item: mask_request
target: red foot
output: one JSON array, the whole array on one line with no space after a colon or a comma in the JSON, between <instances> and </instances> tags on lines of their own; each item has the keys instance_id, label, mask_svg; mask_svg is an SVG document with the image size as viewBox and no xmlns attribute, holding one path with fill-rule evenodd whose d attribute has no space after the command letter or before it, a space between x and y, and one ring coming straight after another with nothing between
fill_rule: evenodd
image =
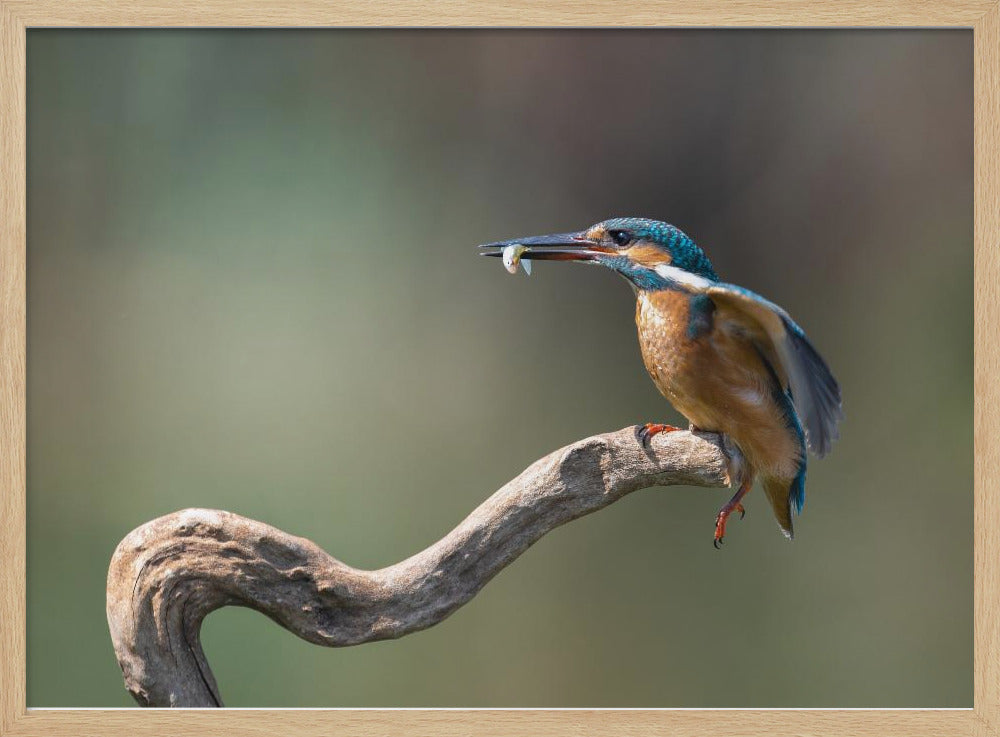
<instances>
[{"instance_id":1,"label":"red foot","mask_svg":"<svg viewBox=\"0 0 1000 737\"><path fill-rule=\"evenodd\" d=\"M667 432L679 431L681 428L666 424L652 423L646 423L638 432L638 437L643 446L648 447L652 438L656 435Z\"/></svg>"},{"instance_id":2,"label":"red foot","mask_svg":"<svg viewBox=\"0 0 1000 737\"><path fill-rule=\"evenodd\" d=\"M739 512L741 520L745 517L746 512L741 502L741 500L750 489L752 485L752 480L748 480L743 484L730 501L722 507L717 515L713 544L717 550L722 546L728 518L735 511Z\"/></svg>"}]
</instances>

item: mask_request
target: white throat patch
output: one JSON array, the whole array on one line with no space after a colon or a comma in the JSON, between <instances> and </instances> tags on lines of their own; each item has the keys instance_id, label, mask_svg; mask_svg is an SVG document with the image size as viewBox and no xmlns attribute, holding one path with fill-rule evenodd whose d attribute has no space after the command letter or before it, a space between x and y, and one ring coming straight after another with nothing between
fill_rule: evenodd
<instances>
[{"instance_id":1,"label":"white throat patch","mask_svg":"<svg viewBox=\"0 0 1000 737\"><path fill-rule=\"evenodd\" d=\"M662 277L670 281L697 289L701 290L706 289L714 283L706 278L686 271L668 264L659 264L654 267L655 272Z\"/></svg>"}]
</instances>

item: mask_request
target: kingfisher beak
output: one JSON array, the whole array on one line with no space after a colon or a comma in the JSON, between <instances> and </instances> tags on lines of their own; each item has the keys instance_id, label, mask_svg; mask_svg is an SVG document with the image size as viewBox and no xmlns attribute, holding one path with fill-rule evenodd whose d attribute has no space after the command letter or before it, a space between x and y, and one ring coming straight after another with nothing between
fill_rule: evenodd
<instances>
[{"instance_id":1,"label":"kingfisher beak","mask_svg":"<svg viewBox=\"0 0 1000 737\"><path fill-rule=\"evenodd\" d=\"M504 248L519 245L526 249L519 258L525 259L540 260L592 261L615 251L586 237L585 231L538 236L509 240L480 245L480 255L498 257L502 256Z\"/></svg>"}]
</instances>

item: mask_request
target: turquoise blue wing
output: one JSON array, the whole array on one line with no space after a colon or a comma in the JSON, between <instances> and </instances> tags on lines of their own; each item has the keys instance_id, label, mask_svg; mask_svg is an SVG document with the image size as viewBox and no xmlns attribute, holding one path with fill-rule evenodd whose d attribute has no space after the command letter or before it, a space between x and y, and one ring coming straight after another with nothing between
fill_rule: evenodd
<instances>
[{"instance_id":1,"label":"turquoise blue wing","mask_svg":"<svg viewBox=\"0 0 1000 737\"><path fill-rule=\"evenodd\" d=\"M706 288L705 292L722 311L718 318L732 320L738 329L749 334L767 354L777 359L775 369L785 383L805 432L808 448L820 458L828 453L838 436L838 425L843 416L840 388L827 365L802 330L781 307L750 291L735 285L715 283Z\"/></svg>"}]
</instances>

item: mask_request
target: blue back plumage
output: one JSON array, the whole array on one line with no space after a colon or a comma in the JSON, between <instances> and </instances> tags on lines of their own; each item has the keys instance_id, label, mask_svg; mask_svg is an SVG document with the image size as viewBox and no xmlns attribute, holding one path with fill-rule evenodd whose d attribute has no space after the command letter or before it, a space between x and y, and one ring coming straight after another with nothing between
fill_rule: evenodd
<instances>
[{"instance_id":1,"label":"blue back plumage","mask_svg":"<svg viewBox=\"0 0 1000 737\"><path fill-rule=\"evenodd\" d=\"M789 489L788 500L791 507L797 514L801 514L804 505L805 489L805 479L807 467L806 444L806 437L800 419L793 402L791 394L782 384L775 369L767 359L763 352L758 347L758 354L768 372L770 379L772 396L776 404L781 408L786 426L795 432L801 451L797 473Z\"/></svg>"}]
</instances>

